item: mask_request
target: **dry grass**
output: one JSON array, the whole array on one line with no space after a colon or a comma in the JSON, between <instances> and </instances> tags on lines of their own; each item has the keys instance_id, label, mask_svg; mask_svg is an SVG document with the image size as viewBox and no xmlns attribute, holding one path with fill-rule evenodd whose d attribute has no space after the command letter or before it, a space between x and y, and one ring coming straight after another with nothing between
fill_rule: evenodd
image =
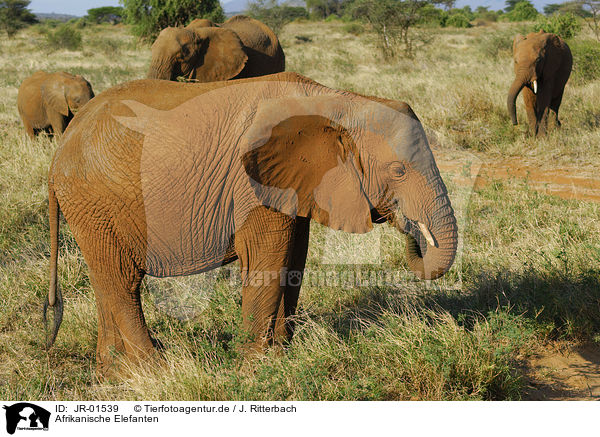
<instances>
[{"instance_id":1,"label":"dry grass","mask_svg":"<svg viewBox=\"0 0 600 437\"><path fill-rule=\"evenodd\" d=\"M55 347L46 353L39 309L47 288L49 241L47 226L46 172L56 143L43 137L32 142L24 136L15 105L19 82L38 69L71 71L89 79L97 93L121 82L143 77L149 62L149 46L136 43L124 27L101 26L84 29L82 51L53 51L44 46L44 35L33 27L13 40L0 39L0 357L0 399L517 399L523 390L519 364L530 348L551 338L596 339L600 332L600 206L591 202L562 200L537 193L522 181L493 182L465 198L450 174L444 174L461 215L462 257L448 276L460 288L450 289L434 284L424 288L411 281L398 287L374 286L360 288L306 282L301 299L298 334L286 352L272 350L262 359L246 362L240 352L240 289L220 280L207 302L185 301L199 307L179 319L165 309L164 296L154 290L165 290L168 284L149 281L143 295L146 314L153 333L166 346L164 366L158 369L133 369L110 381L99 382L94 375L96 326L94 297L87 276L87 268L66 226L61 227L60 282L66 299L65 319ZM563 129L540 141L525 137L523 127L510 127L504 104L512 73L506 39L516 30L509 25L459 30L428 30L432 42L418 50L415 58L383 62L370 34L351 35L342 23L292 23L281 34L289 70L297 71L329 86L408 101L436 139L436 153L452 157L473 153L486 162L514 155L545 166L598 168L600 164L600 81L579 77L568 85L562 109ZM334 252L367 250L369 242L333 237L317 224L313 228L308 268L317 270L330 241L335 241ZM405 270L402 239L384 228L380 236L386 264Z\"/></svg>"}]
</instances>

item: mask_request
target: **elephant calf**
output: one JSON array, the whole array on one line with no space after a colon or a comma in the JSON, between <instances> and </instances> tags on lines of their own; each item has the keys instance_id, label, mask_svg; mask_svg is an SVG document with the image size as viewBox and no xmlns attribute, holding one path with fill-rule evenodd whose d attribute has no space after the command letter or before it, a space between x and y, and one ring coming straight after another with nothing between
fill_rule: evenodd
<instances>
[{"instance_id":1,"label":"elephant calf","mask_svg":"<svg viewBox=\"0 0 600 437\"><path fill-rule=\"evenodd\" d=\"M531 33L526 36L518 35L514 38L513 49L515 79L510 88L507 99L508 111L513 125L517 125L516 104L517 97L522 89L529 123L530 132L534 135L542 135L546 133L548 117L550 109L554 113L557 126L560 126L558 112L562 99L565 86L571 73L573 60L571 52L567 44L557 35L541 31L537 33Z\"/></svg>"},{"instance_id":2,"label":"elephant calf","mask_svg":"<svg viewBox=\"0 0 600 437\"><path fill-rule=\"evenodd\" d=\"M199 82L208 82L261 76L285 71L285 55L277 37L270 28L260 21L240 15L231 18L219 26L207 20L196 19L185 28L168 27L162 30L152 46L152 59L147 77L151 78L176 81L179 76Z\"/></svg>"},{"instance_id":3,"label":"elephant calf","mask_svg":"<svg viewBox=\"0 0 600 437\"><path fill-rule=\"evenodd\" d=\"M125 83L102 93L76 115L76 123L66 130L49 170L49 203L51 243L51 278L48 304L55 307L53 340L62 316L62 302L57 284L59 209L63 213L87 263L98 306L98 334L97 357L100 369L110 364L114 351L125 353L130 359L141 360L153 352L153 344L142 311L139 288L144 275L164 277L201 273L240 259L243 282L242 309L244 327L253 337L252 349L262 350L266 345L290 339L308 247L310 219L336 230L364 234L386 220L407 237L407 263L420 278L436 279L452 266L457 247L457 225L451 204L422 126L408 104L333 90L292 72L258 78L200 84L147 80Z\"/></svg>"},{"instance_id":4,"label":"elephant calf","mask_svg":"<svg viewBox=\"0 0 600 437\"><path fill-rule=\"evenodd\" d=\"M51 130L54 135L62 134L76 111L94 97L94 93L89 82L79 75L75 76L65 72L48 73L43 71L38 71L23 81L19 89L17 98L18 110L24 125L26 133L32 138L41 130Z\"/></svg>"}]
</instances>

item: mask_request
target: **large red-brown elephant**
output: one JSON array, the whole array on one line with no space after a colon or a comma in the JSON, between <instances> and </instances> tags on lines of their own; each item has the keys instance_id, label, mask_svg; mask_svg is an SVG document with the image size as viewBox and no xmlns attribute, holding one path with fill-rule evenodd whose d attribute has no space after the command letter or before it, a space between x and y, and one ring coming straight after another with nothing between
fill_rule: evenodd
<instances>
[{"instance_id":1,"label":"large red-brown elephant","mask_svg":"<svg viewBox=\"0 0 600 437\"><path fill-rule=\"evenodd\" d=\"M55 320L61 321L62 307L57 281L59 210L63 213L87 263L98 306L98 363L103 368L112 362L111 351L124 352L131 359L143 359L154 351L141 307L140 286L144 274L161 277L187 275L207 271L239 259L243 277L242 306L244 328L252 334L254 350L292 337L290 318L295 312L307 253L310 219L336 230L364 234L386 220L407 236L407 262L419 278L434 279L446 273L453 263L457 247L457 225L451 204L422 126L408 104L330 89L295 73L282 73L259 78L201 84L146 80L125 83L100 94L75 117L57 149L49 173L49 200L51 243L51 282L48 304L55 307ZM53 339L59 327L55 322Z\"/></svg>"}]
</instances>

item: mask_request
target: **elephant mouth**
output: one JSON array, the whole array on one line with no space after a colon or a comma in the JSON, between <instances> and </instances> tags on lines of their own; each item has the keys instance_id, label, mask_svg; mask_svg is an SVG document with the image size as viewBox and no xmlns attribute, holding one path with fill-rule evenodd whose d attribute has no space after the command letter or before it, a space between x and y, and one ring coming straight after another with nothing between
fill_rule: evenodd
<instances>
[{"instance_id":1,"label":"elephant mouth","mask_svg":"<svg viewBox=\"0 0 600 437\"><path fill-rule=\"evenodd\" d=\"M373 223L380 224L388 222L395 228L402 233L410 235L418 242L421 254L425 253L427 249L427 246L438 247L437 241L432 234L430 229L425 223L415 220L410 219L398 211L394 215L391 211L381 212L374 208L371 211L371 219Z\"/></svg>"}]
</instances>

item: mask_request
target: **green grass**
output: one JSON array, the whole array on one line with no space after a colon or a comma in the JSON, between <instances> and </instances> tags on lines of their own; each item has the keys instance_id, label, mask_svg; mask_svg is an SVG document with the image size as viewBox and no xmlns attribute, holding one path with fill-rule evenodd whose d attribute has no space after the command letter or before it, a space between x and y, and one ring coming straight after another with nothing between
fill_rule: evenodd
<instances>
[{"instance_id":1,"label":"green grass","mask_svg":"<svg viewBox=\"0 0 600 437\"><path fill-rule=\"evenodd\" d=\"M425 399L429 400L520 399L525 386L523 367L530 352L552 340L587 341L600 337L600 204L557 198L534 191L524 180L491 181L457 205L463 249L447 280L457 288L416 282L413 277L398 286L353 287L307 282L303 287L297 319L298 333L286 351L275 349L252 361L242 358L240 288L220 280L207 303L194 302L194 294L177 296L196 308L184 318L173 317L160 290L169 290L168 284L149 280L143 288L144 311L154 335L164 346L164 361L159 368L132 368L107 381L98 381L95 375L96 308L84 261L64 221L61 230L59 274L65 301L65 318L55 346L46 353L40 307L48 288L49 248L46 175L56 142L45 137L30 141L24 134L15 106L18 84L37 69L70 71L87 77L97 93L121 82L144 77L149 61L149 46L134 41L125 27L97 26L82 28L82 50L48 51L40 28L31 28L11 41L0 36L0 316L0 399L236 399L369 400ZM430 30L432 41L418 49L414 59L383 60L368 29L357 31L344 23L290 23L281 34L289 70L297 71L330 86L408 101L429 130L438 153L455 156L470 152L487 162L514 156L545 166L597 169L600 164L599 81L578 75L568 84L562 109L563 129L539 141L524 136L523 127L512 128L505 110L505 97L512 78L509 37L519 29L507 23L483 28ZM334 252L367 250L363 243L332 236L314 224L307 269L319 270L328 242L335 241ZM404 240L385 226L381 229L382 255L387 265L405 273ZM573 44L590 70L591 36L582 33ZM445 173L454 202L462 189ZM376 272L381 266L362 267Z\"/></svg>"}]
</instances>

